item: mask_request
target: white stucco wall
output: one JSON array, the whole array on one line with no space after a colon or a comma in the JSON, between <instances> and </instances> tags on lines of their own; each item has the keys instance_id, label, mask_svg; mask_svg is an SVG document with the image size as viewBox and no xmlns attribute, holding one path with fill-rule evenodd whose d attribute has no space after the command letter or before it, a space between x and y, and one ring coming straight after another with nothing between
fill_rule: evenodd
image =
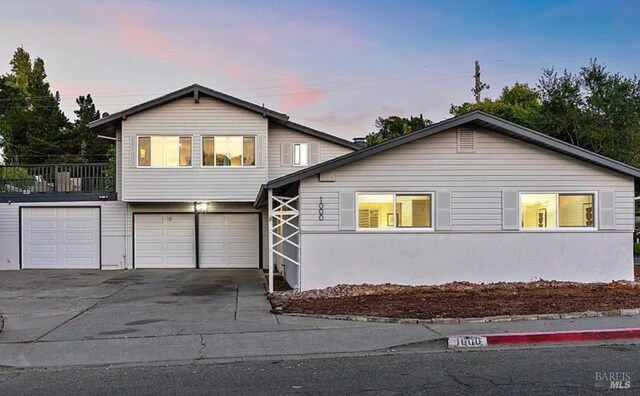
<instances>
[{"instance_id":1,"label":"white stucco wall","mask_svg":"<svg viewBox=\"0 0 640 396\"><path fill-rule=\"evenodd\" d=\"M338 284L387 283L414 285L442 284L454 281L484 282L550 280L588 282L606 282L614 280L633 280L632 232L530 232L526 233L496 232L492 233L342 233L338 236L330 233L303 233L301 238L302 248L301 289L306 290L333 286Z\"/></svg>"}]
</instances>

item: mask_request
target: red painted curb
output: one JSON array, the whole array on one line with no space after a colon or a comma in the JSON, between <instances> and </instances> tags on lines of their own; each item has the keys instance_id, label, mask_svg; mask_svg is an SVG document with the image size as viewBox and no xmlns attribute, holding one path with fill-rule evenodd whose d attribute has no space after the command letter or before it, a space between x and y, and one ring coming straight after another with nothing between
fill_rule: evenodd
<instances>
[{"instance_id":1,"label":"red painted curb","mask_svg":"<svg viewBox=\"0 0 640 396\"><path fill-rule=\"evenodd\" d=\"M481 337L486 337L488 345L514 344L553 343L576 342L606 340L627 339L640 338L640 328L630 328L626 329L610 329L596 330L574 331L550 332L497 334L483 335Z\"/></svg>"}]
</instances>

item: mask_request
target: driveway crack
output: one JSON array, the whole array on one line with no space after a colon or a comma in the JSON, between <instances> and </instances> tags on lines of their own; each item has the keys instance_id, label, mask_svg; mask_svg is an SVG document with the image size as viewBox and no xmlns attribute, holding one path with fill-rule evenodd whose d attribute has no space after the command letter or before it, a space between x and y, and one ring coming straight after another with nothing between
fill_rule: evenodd
<instances>
[{"instance_id":1,"label":"driveway crack","mask_svg":"<svg viewBox=\"0 0 640 396\"><path fill-rule=\"evenodd\" d=\"M204 335L202 334L200 334L200 342L201 346L198 352L198 359L202 359L204 358L202 353L206 347L206 343L204 341Z\"/></svg>"},{"instance_id":2,"label":"driveway crack","mask_svg":"<svg viewBox=\"0 0 640 396\"><path fill-rule=\"evenodd\" d=\"M63 322L39 337L32 342L39 342L45 337L53 332L62 326L70 322L83 314L92 309L105 300L112 297L120 292L130 285L125 285L111 294L107 296L101 298L94 304L88 307L81 311L77 314L68 319Z\"/></svg>"}]
</instances>

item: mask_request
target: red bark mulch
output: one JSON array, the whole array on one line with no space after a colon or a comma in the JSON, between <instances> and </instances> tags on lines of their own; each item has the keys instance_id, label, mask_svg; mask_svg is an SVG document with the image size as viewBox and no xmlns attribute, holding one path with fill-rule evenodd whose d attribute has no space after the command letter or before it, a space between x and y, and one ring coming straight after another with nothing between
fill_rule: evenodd
<instances>
[{"instance_id":1,"label":"red bark mulch","mask_svg":"<svg viewBox=\"0 0 640 396\"><path fill-rule=\"evenodd\" d=\"M511 315L548 314L640 308L640 266L635 267L636 282L620 282L587 284L568 282L542 281L527 283L515 283L473 284L465 282L458 282L437 286L368 285L342 285L322 290L314 290L301 293L285 292L276 293L271 299L272 307L278 312L327 315L350 315L426 319L447 317L456 318L481 317Z\"/></svg>"}]
</instances>

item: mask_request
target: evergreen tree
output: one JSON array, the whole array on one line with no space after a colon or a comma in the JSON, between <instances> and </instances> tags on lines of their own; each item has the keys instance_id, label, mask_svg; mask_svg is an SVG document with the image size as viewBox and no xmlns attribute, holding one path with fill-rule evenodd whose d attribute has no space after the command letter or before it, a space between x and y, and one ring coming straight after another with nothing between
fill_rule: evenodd
<instances>
[{"instance_id":1,"label":"evergreen tree","mask_svg":"<svg viewBox=\"0 0 640 396\"><path fill-rule=\"evenodd\" d=\"M21 46L15 52L11 62L11 72L2 77L0 100L4 103L0 117L0 133L4 150L5 161L10 163L35 164L53 162L60 162L64 154L65 138L64 130L69 124L59 105L59 93L52 94L48 83L44 63L41 58L37 58L32 62L28 53Z\"/></svg>"},{"instance_id":2,"label":"evergreen tree","mask_svg":"<svg viewBox=\"0 0 640 396\"><path fill-rule=\"evenodd\" d=\"M79 161L84 162L107 162L113 154L113 142L105 139L99 138L96 133L90 130L88 126L89 122L101 119L101 113L97 110L90 93L86 96L81 95L75 100L78 107L74 112L76 116L74 123L69 132L71 136L68 152L76 155Z\"/></svg>"}]
</instances>

